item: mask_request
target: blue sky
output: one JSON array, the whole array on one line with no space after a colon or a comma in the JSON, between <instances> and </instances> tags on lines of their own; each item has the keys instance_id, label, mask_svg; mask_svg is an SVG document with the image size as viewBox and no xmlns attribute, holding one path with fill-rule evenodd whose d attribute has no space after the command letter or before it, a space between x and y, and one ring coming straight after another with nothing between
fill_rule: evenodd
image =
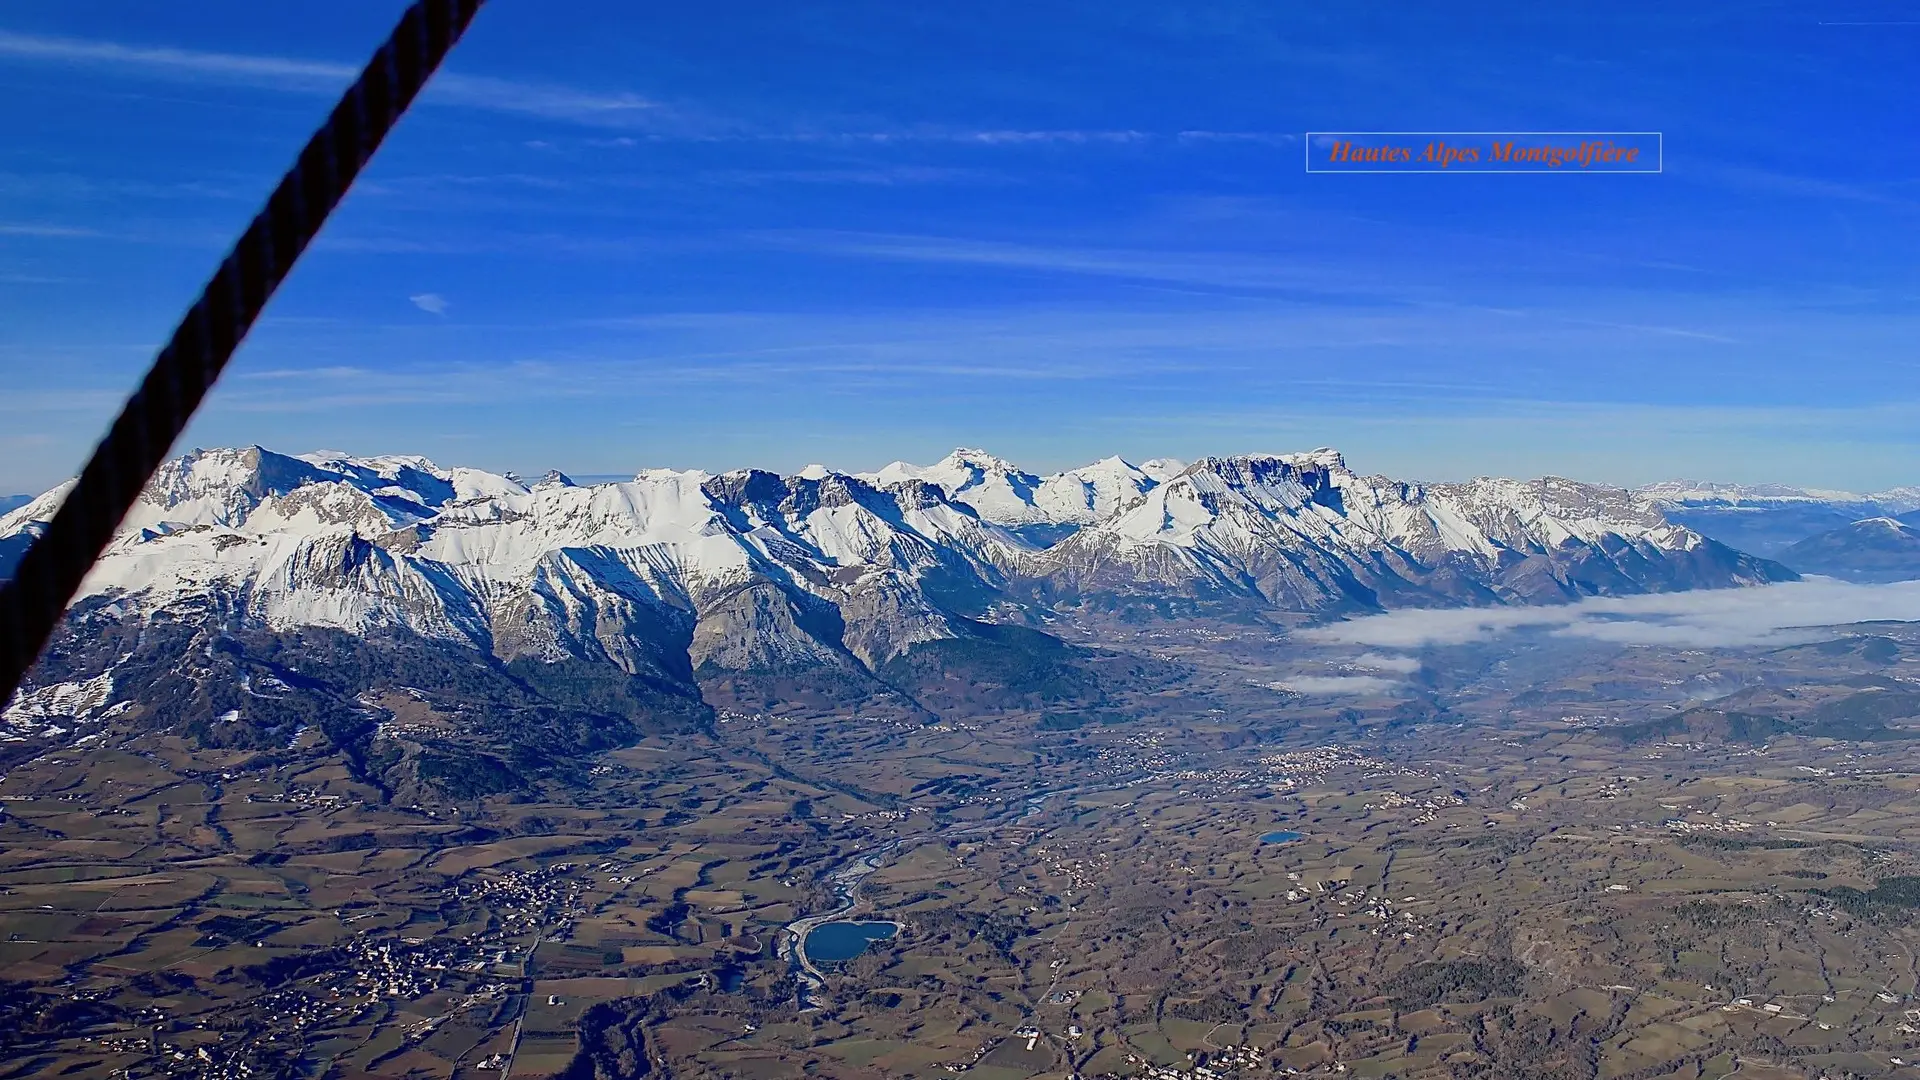
<instances>
[{"instance_id":1,"label":"blue sky","mask_svg":"<svg viewBox=\"0 0 1920 1080\"><path fill-rule=\"evenodd\" d=\"M183 444L412 453L484 467L614 474L648 466L864 467L979 444L1042 471L1118 452L1136 458L1340 445L1359 469L1425 478L1555 473L1626 484L1682 475L1867 489L1920 481L1919 142L1910 98L1920 27L1892 3L1343 4L1054 2L631 5L494 0L275 300ZM39 489L72 472L218 258L403 5L390 0L298 5L12 0L0 15L0 491ZM1663 130L1662 175L1306 175L1299 138L1307 130Z\"/></svg>"}]
</instances>

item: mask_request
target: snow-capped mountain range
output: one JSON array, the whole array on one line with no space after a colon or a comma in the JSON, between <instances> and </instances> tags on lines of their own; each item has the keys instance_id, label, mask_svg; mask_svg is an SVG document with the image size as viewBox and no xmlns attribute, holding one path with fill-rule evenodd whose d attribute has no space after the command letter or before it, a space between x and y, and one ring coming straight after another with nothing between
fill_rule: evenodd
<instances>
[{"instance_id":1,"label":"snow-capped mountain range","mask_svg":"<svg viewBox=\"0 0 1920 1080\"><path fill-rule=\"evenodd\" d=\"M556 473L537 483L412 457L287 456L257 448L200 450L165 464L82 590L131 614L214 601L233 617L269 627L397 628L509 658L573 656L611 661L631 673L687 661L696 669L759 670L812 664L875 668L920 643L963 636L971 619L994 606L1064 605L1090 593L1175 595L1305 611L1558 601L1583 595L1758 584L1792 575L1668 522L1649 500L1624 491L1557 479L1426 485L1355 474L1336 451L1132 464L1115 457L1042 479L978 450L960 450L930 467L893 464L873 474L643 471L628 482L578 486ZM0 517L0 543L20 550L65 494L59 487ZM1033 525L1060 530L1050 543L1031 539Z\"/></svg>"},{"instance_id":2,"label":"snow-capped mountain range","mask_svg":"<svg viewBox=\"0 0 1920 1080\"><path fill-rule=\"evenodd\" d=\"M1798 504L1813 504L1897 514L1920 509L1920 486L1902 486L1867 494L1838 490L1805 488L1773 484L1750 485L1681 479L1661 482L1634 489L1636 493L1664 508L1695 506L1762 507Z\"/></svg>"}]
</instances>

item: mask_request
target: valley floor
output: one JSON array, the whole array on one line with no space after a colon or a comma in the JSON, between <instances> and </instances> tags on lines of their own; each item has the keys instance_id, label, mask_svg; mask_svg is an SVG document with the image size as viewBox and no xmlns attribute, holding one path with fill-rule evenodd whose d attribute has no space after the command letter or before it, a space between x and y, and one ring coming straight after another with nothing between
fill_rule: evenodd
<instances>
[{"instance_id":1,"label":"valley floor","mask_svg":"<svg viewBox=\"0 0 1920 1080\"><path fill-rule=\"evenodd\" d=\"M1369 678L1338 648L1305 646L1280 627L1169 623L1080 628L1088 642L1191 667L1206 676L1064 715L1043 709L938 718L731 704L706 731L647 739L602 755L578 782L476 799L389 800L315 743L274 751L210 751L161 734L61 748L14 765L0 782L0 1077L797 1077L1341 1076L1586 1078L1896 1076L1920 1060L1920 628L1879 624L1792 649L1700 651L1514 637L1423 653L1419 672L1314 697L1306 679ZM887 919L900 931L850 961L803 964L804 932L837 916Z\"/></svg>"}]
</instances>

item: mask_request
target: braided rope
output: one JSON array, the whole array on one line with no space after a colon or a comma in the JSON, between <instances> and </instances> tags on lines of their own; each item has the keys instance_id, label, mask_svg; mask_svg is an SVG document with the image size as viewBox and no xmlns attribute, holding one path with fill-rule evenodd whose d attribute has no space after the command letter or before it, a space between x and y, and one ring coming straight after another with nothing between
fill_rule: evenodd
<instances>
[{"instance_id":1,"label":"braided rope","mask_svg":"<svg viewBox=\"0 0 1920 1080\"><path fill-rule=\"evenodd\" d=\"M91 568L264 307L369 159L472 20L483 0L417 0L316 133L212 277L98 447L44 533L25 552L11 580L0 585L0 706L9 701Z\"/></svg>"}]
</instances>

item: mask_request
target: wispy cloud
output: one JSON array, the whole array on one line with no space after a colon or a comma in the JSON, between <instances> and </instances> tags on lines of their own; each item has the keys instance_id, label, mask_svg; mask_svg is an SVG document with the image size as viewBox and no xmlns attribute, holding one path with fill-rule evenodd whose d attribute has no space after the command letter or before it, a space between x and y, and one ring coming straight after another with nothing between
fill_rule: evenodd
<instances>
[{"instance_id":1,"label":"wispy cloud","mask_svg":"<svg viewBox=\"0 0 1920 1080\"><path fill-rule=\"evenodd\" d=\"M512 250L514 240L489 233L484 239L466 240L452 240L381 235L361 235L324 233L314 242L313 249L319 251L360 254L467 255ZM532 244L522 244L530 249Z\"/></svg>"},{"instance_id":2,"label":"wispy cloud","mask_svg":"<svg viewBox=\"0 0 1920 1080\"><path fill-rule=\"evenodd\" d=\"M1091 144L1125 144L1143 142L1156 137L1151 133L1126 129L1110 130L1055 129L986 129L909 128L897 130L854 131L824 131L758 134L754 138L801 142L858 143L955 143L980 145Z\"/></svg>"},{"instance_id":3,"label":"wispy cloud","mask_svg":"<svg viewBox=\"0 0 1920 1080\"><path fill-rule=\"evenodd\" d=\"M454 174L440 173L396 176L361 182L355 188L356 193L366 195L389 195L400 193L425 192L438 197L448 191L485 188L528 189L541 192L569 191L581 185L574 179L519 172Z\"/></svg>"},{"instance_id":4,"label":"wispy cloud","mask_svg":"<svg viewBox=\"0 0 1920 1080\"><path fill-rule=\"evenodd\" d=\"M662 107L659 103L631 93L598 93L549 84L450 73L437 77L424 94L422 100L525 115L592 126L629 127L650 121Z\"/></svg>"},{"instance_id":5,"label":"wispy cloud","mask_svg":"<svg viewBox=\"0 0 1920 1080\"><path fill-rule=\"evenodd\" d=\"M802 249L822 254L916 262L963 264L1053 273L1165 282L1222 289L1264 290L1287 289L1325 293L1335 291L1330 283L1339 275L1328 266L1227 252L1142 250L1017 243L935 236L814 230L756 233L753 238L770 245ZM1362 282L1355 276L1349 283L1358 288Z\"/></svg>"},{"instance_id":6,"label":"wispy cloud","mask_svg":"<svg viewBox=\"0 0 1920 1080\"><path fill-rule=\"evenodd\" d=\"M833 230L790 230L751 234L757 242L835 256L963 265L1120 280L1139 288L1181 287L1198 295L1285 299L1383 307L1425 307L1469 316L1484 323L1490 314L1517 324L1531 320L1725 344L1740 343L1728 335L1683 326L1581 317L1533 305L1522 308L1499 308L1442 299L1457 292L1438 276L1421 278L1385 275L1377 264L1317 255L1309 249L1292 248L1280 255L1240 250L1173 249L998 241L956 237Z\"/></svg>"},{"instance_id":7,"label":"wispy cloud","mask_svg":"<svg viewBox=\"0 0 1920 1080\"><path fill-rule=\"evenodd\" d=\"M988 146L1054 144L1085 145L1096 144L1123 145L1167 141L1195 143L1247 143L1279 146L1294 143L1301 137L1292 133L1257 131L1184 130L1171 132L1130 129L981 129L934 127L914 127L894 130L805 132L760 137L800 141L890 143L950 143Z\"/></svg>"},{"instance_id":8,"label":"wispy cloud","mask_svg":"<svg viewBox=\"0 0 1920 1080\"><path fill-rule=\"evenodd\" d=\"M371 376L373 372L369 369L345 365L336 365L327 367L305 368L278 368L236 372L229 378L242 381L299 381L308 382L325 380L358 379Z\"/></svg>"},{"instance_id":9,"label":"wispy cloud","mask_svg":"<svg viewBox=\"0 0 1920 1080\"><path fill-rule=\"evenodd\" d=\"M0 55L25 59L101 66L141 68L256 82L270 80L273 86L284 89L339 91L359 73L357 68L346 64L127 44L98 40L24 34L0 30Z\"/></svg>"},{"instance_id":10,"label":"wispy cloud","mask_svg":"<svg viewBox=\"0 0 1920 1080\"><path fill-rule=\"evenodd\" d=\"M409 296L409 300L414 306L427 313L437 316L444 316L451 306L444 296L436 293L422 293Z\"/></svg>"},{"instance_id":11,"label":"wispy cloud","mask_svg":"<svg viewBox=\"0 0 1920 1080\"><path fill-rule=\"evenodd\" d=\"M124 392L111 390L77 390L37 391L15 387L0 397L0 414L30 415L54 412L103 412L119 405L124 399Z\"/></svg>"},{"instance_id":12,"label":"wispy cloud","mask_svg":"<svg viewBox=\"0 0 1920 1080\"><path fill-rule=\"evenodd\" d=\"M1296 144L1303 136L1291 133L1245 131L1183 130L1174 135L1179 141L1201 143L1245 143L1281 146Z\"/></svg>"},{"instance_id":13,"label":"wispy cloud","mask_svg":"<svg viewBox=\"0 0 1920 1080\"><path fill-rule=\"evenodd\" d=\"M1582 318L1559 313L1522 312L1515 314L1538 315L1574 325L1585 325L1643 333L1707 341L1723 344L1741 344L1740 340L1729 336L1685 328Z\"/></svg>"},{"instance_id":14,"label":"wispy cloud","mask_svg":"<svg viewBox=\"0 0 1920 1080\"><path fill-rule=\"evenodd\" d=\"M595 383L572 378L573 372L556 371L552 365L533 360L502 364L437 364L409 370L376 369L346 365L309 368L268 368L236 371L224 380L215 401L218 410L244 414L265 413L326 413L338 410L376 408L403 408L416 405L457 406L497 402L507 393L522 401L576 398L599 392Z\"/></svg>"},{"instance_id":15,"label":"wispy cloud","mask_svg":"<svg viewBox=\"0 0 1920 1080\"><path fill-rule=\"evenodd\" d=\"M0 223L0 236L13 236L61 240L99 241L181 247L221 247L230 242L231 237L193 227L164 223L153 225L115 228L111 230L44 222Z\"/></svg>"},{"instance_id":16,"label":"wispy cloud","mask_svg":"<svg viewBox=\"0 0 1920 1080\"><path fill-rule=\"evenodd\" d=\"M633 92L592 90L550 83L448 72L438 73L422 95L422 102L551 120L583 126L630 130L637 134L593 140L602 147L633 146L644 140L888 145L939 144L986 147L1127 145L1148 142L1285 144L1298 136L1274 132L1188 130L1168 133L1120 129L1040 129L915 126L869 130L771 130L707 117L700 118ZM0 56L22 61L67 64L159 77L308 94L337 94L358 75L359 67L344 62L212 51L0 30Z\"/></svg>"},{"instance_id":17,"label":"wispy cloud","mask_svg":"<svg viewBox=\"0 0 1920 1080\"><path fill-rule=\"evenodd\" d=\"M1698 164L1676 175L1695 178L1749 191L1800 197L1820 201L1844 201L1904 209L1920 208L1920 204L1868 185L1799 175L1754 167L1709 163Z\"/></svg>"},{"instance_id":18,"label":"wispy cloud","mask_svg":"<svg viewBox=\"0 0 1920 1080\"><path fill-rule=\"evenodd\" d=\"M1129 129L992 129L911 126L873 130L808 130L786 131L738 130L650 135L651 140L685 138L721 142L741 141L839 145L941 145L991 147L1076 146L1123 146L1157 143L1241 143L1283 146L1299 139L1290 133L1189 130L1170 132ZM602 140L602 145L636 145L639 139Z\"/></svg>"},{"instance_id":19,"label":"wispy cloud","mask_svg":"<svg viewBox=\"0 0 1920 1080\"><path fill-rule=\"evenodd\" d=\"M126 198L255 200L259 193L198 180L178 182L155 182L144 179L108 178L64 172L28 173L0 171L0 197L23 199L31 197L92 198L103 200L120 200Z\"/></svg>"},{"instance_id":20,"label":"wispy cloud","mask_svg":"<svg viewBox=\"0 0 1920 1080\"><path fill-rule=\"evenodd\" d=\"M97 230L88 228L38 223L0 223L0 235L23 236L49 238L97 238L106 235Z\"/></svg>"},{"instance_id":21,"label":"wispy cloud","mask_svg":"<svg viewBox=\"0 0 1920 1080\"><path fill-rule=\"evenodd\" d=\"M295 93L336 94L359 74L359 67L346 63L131 44L103 40L24 34L0 30L0 55L22 60L80 65L209 82L219 82ZM635 127L658 108L658 103L631 93L604 93L551 84L445 72L435 77L421 101L596 126Z\"/></svg>"},{"instance_id":22,"label":"wispy cloud","mask_svg":"<svg viewBox=\"0 0 1920 1080\"><path fill-rule=\"evenodd\" d=\"M994 170L903 165L847 168L713 170L699 175L700 182L745 185L749 186L783 184L855 185L889 187L936 184L1002 184L1018 182L1018 177Z\"/></svg>"}]
</instances>

